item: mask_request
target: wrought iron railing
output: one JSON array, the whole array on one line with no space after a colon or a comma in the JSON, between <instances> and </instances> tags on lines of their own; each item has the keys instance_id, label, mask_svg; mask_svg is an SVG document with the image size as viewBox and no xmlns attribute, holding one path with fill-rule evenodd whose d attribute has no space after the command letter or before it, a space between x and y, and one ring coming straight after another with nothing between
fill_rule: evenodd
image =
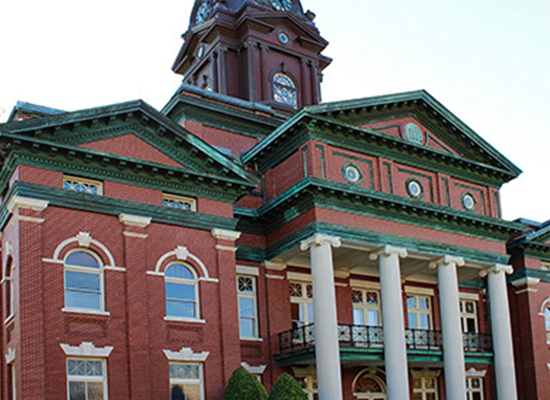
<instances>
[{"instance_id":1,"label":"wrought iron railing","mask_svg":"<svg viewBox=\"0 0 550 400\"><path fill-rule=\"evenodd\" d=\"M442 335L440 331L427 330L411 329L406 329L405 334L405 338L406 344L408 349L413 350L419 350L440 351L442 348Z\"/></svg>"},{"instance_id":2,"label":"wrought iron railing","mask_svg":"<svg viewBox=\"0 0 550 400\"><path fill-rule=\"evenodd\" d=\"M463 333L463 338L464 352L481 353L493 352L492 341L492 336L488 334L470 333Z\"/></svg>"},{"instance_id":3,"label":"wrought iron railing","mask_svg":"<svg viewBox=\"0 0 550 400\"><path fill-rule=\"evenodd\" d=\"M384 335L383 328L378 326L350 325L338 325L338 335L341 346L369 348L383 348L384 344ZM288 353L304 349L315 345L314 323L286 331L279 334L279 348L281 354ZM408 350L442 351L442 332L431 330L406 329L405 336L406 345ZM492 342L491 335L475 333L463 333L463 342L465 352L482 353L492 352Z\"/></svg>"}]
</instances>

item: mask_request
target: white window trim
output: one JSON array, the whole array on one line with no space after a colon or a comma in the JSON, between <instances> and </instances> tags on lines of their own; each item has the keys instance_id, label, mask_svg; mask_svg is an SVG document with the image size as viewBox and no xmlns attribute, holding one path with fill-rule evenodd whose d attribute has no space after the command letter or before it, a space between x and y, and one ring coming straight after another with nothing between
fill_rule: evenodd
<instances>
[{"instance_id":1,"label":"white window trim","mask_svg":"<svg viewBox=\"0 0 550 400\"><path fill-rule=\"evenodd\" d=\"M265 371L267 367L267 365L264 365L252 366L245 362L242 362L241 365L246 370L251 374L256 375L262 375Z\"/></svg>"},{"instance_id":2,"label":"white window trim","mask_svg":"<svg viewBox=\"0 0 550 400\"><path fill-rule=\"evenodd\" d=\"M383 325L382 321L381 306L381 295L380 290L372 289L371 288L355 287L351 287L353 297L353 291L360 291L364 300L360 303L352 302L352 309L355 310L357 309L362 311L363 317L365 322L368 322L368 311L376 311L378 314L378 325L369 325L371 326L382 327ZM375 305L366 303L366 292L375 292L377 295L378 303ZM354 322L355 325L355 319Z\"/></svg>"},{"instance_id":3,"label":"white window trim","mask_svg":"<svg viewBox=\"0 0 550 400\"><path fill-rule=\"evenodd\" d=\"M302 297L290 296L290 303L295 304L302 305L303 309L304 316L307 321L302 321L303 325L301 326L308 325L315 322L309 320L309 305L313 305L313 297L307 297L307 285L311 285L311 281L299 281L291 280L288 284L298 284L302 286Z\"/></svg>"},{"instance_id":4,"label":"white window trim","mask_svg":"<svg viewBox=\"0 0 550 400\"><path fill-rule=\"evenodd\" d=\"M407 324L409 318L410 310L414 310L413 314L415 314L417 323L419 322L419 315L428 315L428 326L427 330L434 330L433 317L433 297L424 293L408 292L410 293L406 293L406 297L415 297L415 308L410 308L406 304ZM425 310L418 308L418 297L424 297L428 299L428 309ZM407 326L409 330L410 329L423 330L423 329L417 327L415 328Z\"/></svg>"},{"instance_id":5,"label":"white window trim","mask_svg":"<svg viewBox=\"0 0 550 400\"><path fill-rule=\"evenodd\" d=\"M479 301L480 299L480 295L477 293L463 292L459 292L459 298L460 300Z\"/></svg>"},{"instance_id":6,"label":"white window trim","mask_svg":"<svg viewBox=\"0 0 550 400\"><path fill-rule=\"evenodd\" d=\"M198 267L202 273L202 278L199 273L198 280L208 281L213 282L219 282L219 280L214 278L210 278L208 270L203 262L196 256L189 252L188 248L184 246L179 246L174 250L166 253L159 258L155 267L155 273L164 275L164 272L162 272L162 268L166 263L169 258L174 257L174 261L182 261L187 262L188 259L192 260L193 267L198 266Z\"/></svg>"},{"instance_id":7,"label":"white window trim","mask_svg":"<svg viewBox=\"0 0 550 400\"><path fill-rule=\"evenodd\" d=\"M259 276L259 268L250 266L237 265L236 267L236 271L238 275L245 275L257 277Z\"/></svg>"},{"instance_id":8,"label":"white window trim","mask_svg":"<svg viewBox=\"0 0 550 400\"><path fill-rule=\"evenodd\" d=\"M105 313L105 278L103 262L99 255L87 248L76 248L71 250L65 255L63 272L64 288L64 302L66 301L65 297L67 290L65 279L65 271L71 271L85 273L90 275L95 274L99 275L100 279L100 309L90 308L71 307L64 305L63 310L69 310L73 312L96 313L100 314ZM88 254L94 258L97 262L99 267L98 270L93 268L70 265L65 264L66 258L70 255L78 252L83 252ZM77 291L82 292L82 289Z\"/></svg>"},{"instance_id":9,"label":"white window trim","mask_svg":"<svg viewBox=\"0 0 550 400\"><path fill-rule=\"evenodd\" d=\"M205 351L198 353L194 352L191 348L183 347L179 351L175 351L164 349L163 351L166 357L169 361L180 362L202 363L206 361L210 353L211 352Z\"/></svg>"},{"instance_id":10,"label":"white window trim","mask_svg":"<svg viewBox=\"0 0 550 400\"><path fill-rule=\"evenodd\" d=\"M381 291L381 286L379 282L367 281L360 280L354 279L350 279L350 285L352 288L365 289L369 289Z\"/></svg>"},{"instance_id":11,"label":"white window trim","mask_svg":"<svg viewBox=\"0 0 550 400\"><path fill-rule=\"evenodd\" d=\"M77 313L94 315L103 316L110 316L111 314L110 312L106 311L91 309L75 308L67 307L63 307L60 311L67 313Z\"/></svg>"},{"instance_id":12,"label":"white window trim","mask_svg":"<svg viewBox=\"0 0 550 400\"><path fill-rule=\"evenodd\" d=\"M483 378L486 376L487 370L476 370L475 368L471 368L465 372L466 377L478 377Z\"/></svg>"},{"instance_id":13,"label":"white window trim","mask_svg":"<svg viewBox=\"0 0 550 400\"><path fill-rule=\"evenodd\" d=\"M103 388L104 400L108 400L109 397L108 392L108 376L106 358L100 357L88 358L84 358L83 361L98 361L102 363L102 372L103 374L101 378L96 377L84 376L79 376L69 375L68 366L68 362L70 359L77 360L82 359L82 357L71 357L66 358L66 368L67 390L67 399L71 400L70 399L70 381L83 382L103 382ZM71 377L73 378L71 381Z\"/></svg>"},{"instance_id":14,"label":"white window trim","mask_svg":"<svg viewBox=\"0 0 550 400\"><path fill-rule=\"evenodd\" d=\"M98 254L102 260L107 260L104 264L103 268L114 268L121 269L121 267L117 267L113 256L106 246L92 237L90 233L86 232L80 232L74 237L67 239L60 243L55 250L51 259L44 258L43 261L52 263L63 264L64 266L64 258L60 258L62 254L66 253L65 248L69 247L79 247L88 249L93 245L97 248L104 257L102 257ZM77 246L72 245L77 242Z\"/></svg>"},{"instance_id":15,"label":"white window trim","mask_svg":"<svg viewBox=\"0 0 550 400\"><path fill-rule=\"evenodd\" d=\"M194 278L192 280L190 279L168 277L164 274L164 279L165 285L166 282L184 285L191 285L194 287L195 299L194 303L195 311L195 317L186 317L170 315L166 315L164 316L172 320L189 321L189 322L198 321L203 321L201 318L201 310L200 297L199 282L197 274L195 268L190 264L186 262L182 262L179 260L174 261L166 265L164 273L169 267L176 264L182 265L188 269L192 274ZM165 287L165 313L167 314L166 301L167 303L166 290L166 285ZM181 301L182 303L186 303L185 301Z\"/></svg>"},{"instance_id":16,"label":"white window trim","mask_svg":"<svg viewBox=\"0 0 550 400\"><path fill-rule=\"evenodd\" d=\"M310 283L312 282L312 278L310 274L293 272L287 272L287 279L290 281L294 281L304 283Z\"/></svg>"},{"instance_id":17,"label":"white window trim","mask_svg":"<svg viewBox=\"0 0 550 400\"><path fill-rule=\"evenodd\" d=\"M436 294L435 293L434 289L430 288L419 287L413 286L405 286L404 291L406 295L416 295L432 297Z\"/></svg>"},{"instance_id":18,"label":"white window trim","mask_svg":"<svg viewBox=\"0 0 550 400\"><path fill-rule=\"evenodd\" d=\"M203 362L170 362L170 364L190 364L197 365L199 369L199 375L198 382L200 386L200 399L203 400L205 399L204 390L204 377ZM179 379L169 378L170 386L174 383L176 384L180 383L184 385L184 387L186 383L195 383L198 381L194 379Z\"/></svg>"},{"instance_id":19,"label":"white window trim","mask_svg":"<svg viewBox=\"0 0 550 400\"><path fill-rule=\"evenodd\" d=\"M93 342L83 342L78 346L73 346L66 344L60 344L60 346L63 350L66 355L70 357L86 357L105 358L109 357L112 352L114 348L113 346L100 347L96 347Z\"/></svg>"},{"instance_id":20,"label":"white window trim","mask_svg":"<svg viewBox=\"0 0 550 400\"><path fill-rule=\"evenodd\" d=\"M240 340L256 340L260 339L259 324L258 318L257 291L257 280L255 276L248 276L240 273L237 277L237 288L238 300L241 298L251 299L253 302L253 336L243 336L240 332ZM240 277L253 279L252 280L253 289L252 293L240 292L238 289L238 282ZM240 311L240 304L239 307L239 332L240 330L240 322L241 318Z\"/></svg>"}]
</instances>

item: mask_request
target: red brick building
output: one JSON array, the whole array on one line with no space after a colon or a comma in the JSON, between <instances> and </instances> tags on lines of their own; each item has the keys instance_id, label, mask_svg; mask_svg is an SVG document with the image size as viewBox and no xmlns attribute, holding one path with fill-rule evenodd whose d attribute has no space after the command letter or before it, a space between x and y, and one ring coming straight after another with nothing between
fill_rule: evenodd
<instances>
[{"instance_id":1,"label":"red brick building","mask_svg":"<svg viewBox=\"0 0 550 400\"><path fill-rule=\"evenodd\" d=\"M242 364L269 389L283 371L299 380L310 399L513 400L543 398L550 375L538 367L546 361L550 311L540 260L550 261L547 228L501 219L499 189L521 171L425 91L320 104L321 73L331 60L322 54L327 44L298 0L197 0L173 70L183 76L183 84L160 112L140 101L66 113L20 102L0 132L3 162L1 179L2 283L2 399L163 399L220 400L231 373ZM509 251L515 268L510 293L512 317L521 321L511 329L506 274L511 272ZM520 392L517 396L514 344Z\"/></svg>"}]
</instances>

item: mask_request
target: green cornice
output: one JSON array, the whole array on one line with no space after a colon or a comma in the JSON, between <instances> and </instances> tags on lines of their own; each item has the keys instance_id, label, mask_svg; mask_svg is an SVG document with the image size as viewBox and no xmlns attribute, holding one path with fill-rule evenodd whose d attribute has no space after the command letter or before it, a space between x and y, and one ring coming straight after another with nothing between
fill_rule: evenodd
<instances>
[{"instance_id":1,"label":"green cornice","mask_svg":"<svg viewBox=\"0 0 550 400\"><path fill-rule=\"evenodd\" d=\"M389 245L406 248L412 251L416 251L424 253L432 253L435 257L443 254L454 256L463 257L468 260L491 263L507 263L509 258L506 254L502 254L491 252L472 249L467 247L457 246L421 239L383 233L366 229L354 228L342 225L319 222L313 222L286 236L279 241L269 246L266 250L265 255L267 260L274 259L289 250L299 246L301 241L307 239L316 233L339 237L343 240L360 243L368 243L374 245Z\"/></svg>"},{"instance_id":2,"label":"green cornice","mask_svg":"<svg viewBox=\"0 0 550 400\"><path fill-rule=\"evenodd\" d=\"M327 208L339 211L395 221L440 230L498 241L504 243L511 237L521 232L522 228L519 224L438 205L367 189L312 177L308 177L277 197L258 209L259 219L264 227L266 234L282 226L295 217L314 207Z\"/></svg>"},{"instance_id":3,"label":"green cornice","mask_svg":"<svg viewBox=\"0 0 550 400\"><path fill-rule=\"evenodd\" d=\"M252 187L258 185L258 178L182 127L142 101L135 101L54 116L0 125L0 131L3 137L11 137L20 141L33 140L33 147L48 146L76 145L128 134L134 134L185 167L199 173L226 176L249 181Z\"/></svg>"},{"instance_id":4,"label":"green cornice","mask_svg":"<svg viewBox=\"0 0 550 400\"><path fill-rule=\"evenodd\" d=\"M510 283L520 279L527 278L532 278L539 279L544 282L550 283L550 271L546 271L528 268L516 269L513 274L507 277L508 282Z\"/></svg>"},{"instance_id":5,"label":"green cornice","mask_svg":"<svg viewBox=\"0 0 550 400\"><path fill-rule=\"evenodd\" d=\"M16 182L10 189L5 197L0 210L0 229L3 229L9 217L6 207L12 197L17 196L26 197L48 201L50 206L59 207L116 216L122 213L146 217L151 217L153 222L190 228L208 230L215 228L235 230L237 223L236 219L201 213L174 209L166 207L102 196L81 193L24 182Z\"/></svg>"},{"instance_id":6,"label":"green cornice","mask_svg":"<svg viewBox=\"0 0 550 400\"><path fill-rule=\"evenodd\" d=\"M264 173L284 160L308 140L317 140L341 148L377 157L382 157L406 164L438 173L442 173L471 182L499 187L505 182L514 178L519 174L519 170L505 169L486 164L473 161L433 148L415 144L400 138L378 132L360 128L332 119L308 113L309 107L295 115L265 139L243 156L243 161L249 165L257 165L259 173Z\"/></svg>"},{"instance_id":7,"label":"green cornice","mask_svg":"<svg viewBox=\"0 0 550 400\"><path fill-rule=\"evenodd\" d=\"M194 121L218 129L252 137L262 139L266 137L284 121L285 117L276 113L269 107L262 104L245 101L215 93L205 91L189 85L183 85L161 112L171 119L177 122L183 119ZM195 95L189 95L184 92L190 92Z\"/></svg>"}]
</instances>

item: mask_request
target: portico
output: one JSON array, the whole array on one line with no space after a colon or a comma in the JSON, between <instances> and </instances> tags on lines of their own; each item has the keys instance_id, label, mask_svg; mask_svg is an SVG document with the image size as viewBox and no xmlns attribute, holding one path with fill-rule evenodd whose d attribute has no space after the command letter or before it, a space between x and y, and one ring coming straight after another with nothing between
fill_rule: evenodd
<instances>
[{"instance_id":1,"label":"portico","mask_svg":"<svg viewBox=\"0 0 550 400\"><path fill-rule=\"evenodd\" d=\"M384 366L388 399L409 399L411 392L409 380L411 367L427 366L444 370L446 399L467 400L466 371L478 359L493 363L496 373L496 386L500 399L516 400L511 335L506 289L505 273L511 273L510 268L482 258L477 260L461 256L398 246L356 242L329 235L316 234L301 242L301 249L293 248L278 258L279 263L305 267L310 267L314 309L314 324L308 328L315 343L315 361L319 383L319 399L343 399L335 388L341 386L340 368L364 364ZM335 286L353 286L350 276L363 276L371 282L377 279L381 300L381 322L379 327L340 324L336 311ZM490 300L493 349L489 346L487 334L466 332L461 317L461 294L460 283L472 280L479 276L488 276L487 282L476 281L487 288ZM437 297L429 307L436 308L435 303L439 304L438 332L434 325L411 327L413 310L404 307L414 296L404 295L404 288L416 284L430 288ZM371 349L374 356L369 359L351 356L343 348L347 339L355 347L362 337L361 350ZM414 351L430 353L432 357L414 356ZM335 356L341 359L341 366L333 362ZM312 343L303 343L304 348ZM293 345L297 345L295 336Z\"/></svg>"}]
</instances>

